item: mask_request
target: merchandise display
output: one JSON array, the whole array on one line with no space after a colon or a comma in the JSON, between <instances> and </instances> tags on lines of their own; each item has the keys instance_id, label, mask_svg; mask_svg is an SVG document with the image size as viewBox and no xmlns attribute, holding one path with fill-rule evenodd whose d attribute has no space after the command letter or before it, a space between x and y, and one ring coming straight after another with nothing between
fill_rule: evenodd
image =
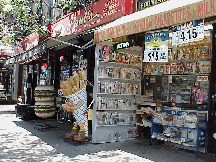
<instances>
[{"instance_id":1,"label":"merchandise display","mask_svg":"<svg viewBox=\"0 0 216 162\"><path fill-rule=\"evenodd\" d=\"M122 99L112 98L101 97L97 97L97 103L98 101L97 106L98 106L97 109L99 110L114 109L131 110L135 110L136 108L135 102L129 98Z\"/></svg>"},{"instance_id":2,"label":"merchandise display","mask_svg":"<svg viewBox=\"0 0 216 162\"><path fill-rule=\"evenodd\" d=\"M96 101L94 105L93 114L95 114L95 117L93 117L93 123L97 124L93 127L93 132L98 135L92 139L93 143L110 142L129 139L136 137L136 114L135 112L137 108L135 97L137 95L141 95L141 54L134 49L134 55L132 48L126 48L122 50L112 50L116 48L111 46L105 45L99 45L99 52L97 57L100 59L95 62L96 75L98 75L94 77L97 78L95 84L94 88L97 93L95 100Z\"/></svg>"},{"instance_id":3,"label":"merchandise display","mask_svg":"<svg viewBox=\"0 0 216 162\"><path fill-rule=\"evenodd\" d=\"M97 126L110 125L125 125L130 124L128 125L135 124L136 124L136 114L134 113L124 113L112 112L114 113L106 112L97 112Z\"/></svg>"},{"instance_id":4,"label":"merchandise display","mask_svg":"<svg viewBox=\"0 0 216 162\"><path fill-rule=\"evenodd\" d=\"M164 107L163 112L154 114L152 123L151 132L152 132L151 137L151 143L153 139L154 139L166 141L180 145L185 146L196 148L196 153L197 151L197 147L202 147L206 148L207 128L207 111L202 111L190 109L184 110L184 108L180 108L172 109L173 108Z\"/></svg>"}]
</instances>

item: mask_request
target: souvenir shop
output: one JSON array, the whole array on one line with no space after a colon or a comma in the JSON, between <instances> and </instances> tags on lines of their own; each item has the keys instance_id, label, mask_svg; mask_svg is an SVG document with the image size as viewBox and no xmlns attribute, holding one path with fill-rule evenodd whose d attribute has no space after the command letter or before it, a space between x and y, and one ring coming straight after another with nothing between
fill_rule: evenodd
<instances>
[{"instance_id":1,"label":"souvenir shop","mask_svg":"<svg viewBox=\"0 0 216 162\"><path fill-rule=\"evenodd\" d=\"M146 133L149 133L149 141L151 145L157 141L161 141L166 145L195 151L195 155L199 152L203 152L216 153L214 144L216 140L215 121L215 81L216 77L215 70L215 41L214 36L216 31L215 18L216 13L214 9L216 3L209 0L205 0L197 3L189 4L183 0L179 7L172 0L150 8L158 13L152 14L148 13L148 9L132 14L122 18L121 22L115 21L95 32L96 53L94 97L97 101L94 105L93 114L93 142L97 143L131 139L131 137L145 137ZM167 10L167 5L171 7ZM147 15L142 17L139 15Z\"/></svg>"}]
</instances>

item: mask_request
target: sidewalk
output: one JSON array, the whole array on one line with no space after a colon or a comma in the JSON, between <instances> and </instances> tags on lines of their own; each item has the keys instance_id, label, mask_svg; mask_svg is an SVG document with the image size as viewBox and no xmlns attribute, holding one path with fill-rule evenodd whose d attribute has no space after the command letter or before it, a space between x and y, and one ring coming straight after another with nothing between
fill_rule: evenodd
<instances>
[{"instance_id":1,"label":"sidewalk","mask_svg":"<svg viewBox=\"0 0 216 162\"><path fill-rule=\"evenodd\" d=\"M198 153L197 159L194 152L190 152L185 150L173 149L161 145L157 145L149 146L149 141L142 139L137 139L129 141L111 143L97 144L87 143L80 145L75 145L69 142L65 142L64 138L66 133L70 131L72 126L70 123L60 124L55 120L51 119L47 120L40 120L22 121L15 117L15 114L0 114L0 122L5 124L0 126L0 159L6 156L5 160L10 157L15 158L21 157L22 161L49 161L50 158L58 158L62 160L55 160L58 161L70 161L68 160L77 161L81 161L80 158L85 159L87 158L91 161L104 161L116 161L108 158L118 158L122 160L127 161L127 157L129 161L136 161L128 158L133 158L133 154L138 155L134 158L142 157L140 161L148 161L148 159L159 162L163 161L178 162L195 162L216 161L215 155L210 154L206 154ZM43 123L49 124L58 127L42 131L35 129L34 130L34 126ZM114 154L124 154L126 159L119 158L121 157ZM80 159L78 160L72 159L76 157ZM112 151L114 150L119 150L116 152ZM16 141L16 144L11 142ZM101 151L107 151L105 152L99 152Z\"/></svg>"}]
</instances>

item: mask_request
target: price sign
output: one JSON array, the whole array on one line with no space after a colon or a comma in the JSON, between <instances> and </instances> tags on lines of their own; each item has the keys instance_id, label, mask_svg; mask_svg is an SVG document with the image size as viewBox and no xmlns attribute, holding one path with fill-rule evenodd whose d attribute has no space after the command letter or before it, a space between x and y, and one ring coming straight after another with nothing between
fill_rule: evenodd
<instances>
[{"instance_id":1,"label":"price sign","mask_svg":"<svg viewBox=\"0 0 216 162\"><path fill-rule=\"evenodd\" d=\"M197 41L203 39L204 39L204 20L194 21L189 23L185 23L184 25L175 26L173 27L172 40L172 45L177 45L190 42Z\"/></svg>"},{"instance_id":2,"label":"price sign","mask_svg":"<svg viewBox=\"0 0 216 162\"><path fill-rule=\"evenodd\" d=\"M146 33L145 38L145 45L144 58L143 62L168 62L168 44L169 34L168 30L162 30L164 31L159 31Z\"/></svg>"},{"instance_id":3,"label":"price sign","mask_svg":"<svg viewBox=\"0 0 216 162\"><path fill-rule=\"evenodd\" d=\"M167 62L168 60L168 50L166 51L160 51L148 50L150 51L145 51L144 54L144 58L143 62Z\"/></svg>"}]
</instances>

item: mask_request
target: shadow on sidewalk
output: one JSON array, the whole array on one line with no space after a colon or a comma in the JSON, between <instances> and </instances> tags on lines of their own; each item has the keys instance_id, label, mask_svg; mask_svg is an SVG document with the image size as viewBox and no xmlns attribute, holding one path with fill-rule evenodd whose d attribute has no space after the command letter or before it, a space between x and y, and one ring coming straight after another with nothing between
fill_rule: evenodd
<instances>
[{"instance_id":1,"label":"shadow on sidewalk","mask_svg":"<svg viewBox=\"0 0 216 162\"><path fill-rule=\"evenodd\" d=\"M75 145L73 143L65 141L65 134L71 131L73 125L70 123L59 124L55 119L48 119L46 120L41 120L19 121L13 122L18 126L22 127L26 129L39 138L43 141L55 148L58 152L70 157L74 157L78 155L83 154L95 153L101 151L117 150L118 149L152 160L162 162L160 161L181 162L193 162L195 161L200 162L204 162L206 161L211 162L215 162L216 160L215 156L211 154L207 154L199 153L197 158L195 157L195 153L192 151L183 150L179 149L174 149L160 145L156 145L150 146L148 140L142 139L137 139L129 141L111 143L97 144L87 143ZM57 128L53 128L42 130L38 130L33 127L39 124L45 124L43 123L49 124Z\"/></svg>"}]
</instances>

